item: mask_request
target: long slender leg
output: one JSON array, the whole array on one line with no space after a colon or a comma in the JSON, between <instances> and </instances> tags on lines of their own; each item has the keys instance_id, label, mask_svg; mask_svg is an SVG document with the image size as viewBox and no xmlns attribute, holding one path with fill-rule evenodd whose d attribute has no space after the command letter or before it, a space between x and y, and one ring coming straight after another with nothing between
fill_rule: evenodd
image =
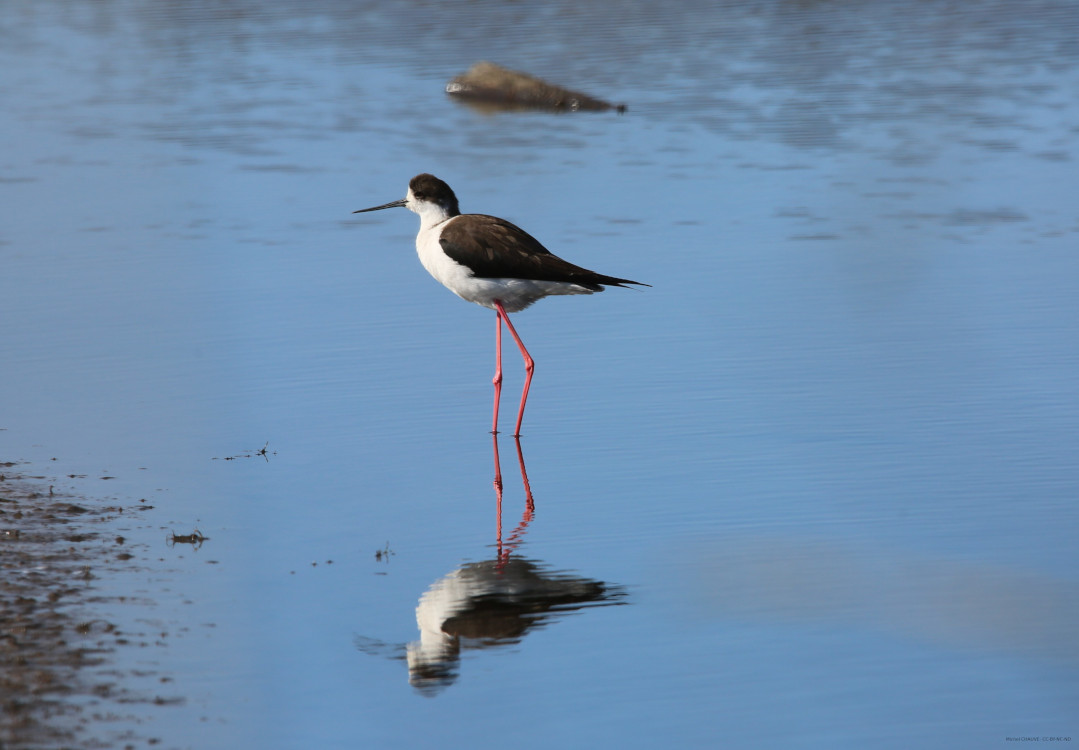
<instances>
[{"instance_id":1,"label":"long slender leg","mask_svg":"<svg viewBox=\"0 0 1079 750\"><path fill-rule=\"evenodd\" d=\"M502 320L503 312L496 310L496 370L492 381L494 386L494 401L493 414L492 433L497 435L500 395L502 380L501 345L502 327Z\"/></svg>"},{"instance_id":2,"label":"long slender leg","mask_svg":"<svg viewBox=\"0 0 1079 750\"><path fill-rule=\"evenodd\" d=\"M520 432L523 416L531 381L535 367L534 361L528 352L512 324L500 301L495 300L494 304L502 319L519 347L525 363L526 375L517 419L515 428L514 437L520 437Z\"/></svg>"}]
</instances>

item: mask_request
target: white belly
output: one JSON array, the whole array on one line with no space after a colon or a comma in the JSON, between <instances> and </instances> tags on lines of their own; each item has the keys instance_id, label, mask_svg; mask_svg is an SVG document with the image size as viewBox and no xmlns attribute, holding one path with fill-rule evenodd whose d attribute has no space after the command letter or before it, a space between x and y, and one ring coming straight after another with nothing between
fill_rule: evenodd
<instances>
[{"instance_id":1,"label":"white belly","mask_svg":"<svg viewBox=\"0 0 1079 750\"><path fill-rule=\"evenodd\" d=\"M475 278L467 267L458 263L447 256L439 243L439 226L420 231L416 242L418 255L423 266L435 279L463 299L494 310L494 300L500 301L507 312L517 312L526 308L539 299L552 295L593 294L594 290L573 283L505 278Z\"/></svg>"}]
</instances>

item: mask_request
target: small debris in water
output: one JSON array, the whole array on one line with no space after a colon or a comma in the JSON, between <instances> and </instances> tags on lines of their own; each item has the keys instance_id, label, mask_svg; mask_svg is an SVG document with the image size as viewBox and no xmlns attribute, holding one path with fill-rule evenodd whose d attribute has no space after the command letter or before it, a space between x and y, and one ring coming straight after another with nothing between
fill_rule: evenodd
<instances>
[{"instance_id":1,"label":"small debris in water","mask_svg":"<svg viewBox=\"0 0 1079 750\"><path fill-rule=\"evenodd\" d=\"M191 534L183 535L177 535L173 531L167 541L169 546L173 546L177 544L190 544L197 550L202 544L210 538L206 537L196 528Z\"/></svg>"},{"instance_id":2,"label":"small debris in water","mask_svg":"<svg viewBox=\"0 0 1079 750\"><path fill-rule=\"evenodd\" d=\"M376 561L384 561L388 563L390 556L397 554L389 548L388 541L383 549L376 550L375 555Z\"/></svg>"},{"instance_id":3,"label":"small debris in water","mask_svg":"<svg viewBox=\"0 0 1079 750\"><path fill-rule=\"evenodd\" d=\"M263 457L268 463L270 455L277 455L277 451L269 451L268 447L269 443L267 441L262 448L256 451L248 451L243 453L225 457L220 459L216 456L211 460L218 460L233 461L242 458L252 458L258 456Z\"/></svg>"}]
</instances>

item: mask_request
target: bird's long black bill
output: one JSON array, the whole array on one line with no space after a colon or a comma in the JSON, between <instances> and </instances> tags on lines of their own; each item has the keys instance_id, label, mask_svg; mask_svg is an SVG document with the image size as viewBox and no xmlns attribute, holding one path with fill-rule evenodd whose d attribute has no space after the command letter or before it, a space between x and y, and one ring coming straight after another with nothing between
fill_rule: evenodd
<instances>
[{"instance_id":1,"label":"bird's long black bill","mask_svg":"<svg viewBox=\"0 0 1079 750\"><path fill-rule=\"evenodd\" d=\"M358 213L374 211L395 207L401 207L406 206L406 199L401 199L386 204L370 208L363 209L352 212L354 213Z\"/></svg>"}]
</instances>

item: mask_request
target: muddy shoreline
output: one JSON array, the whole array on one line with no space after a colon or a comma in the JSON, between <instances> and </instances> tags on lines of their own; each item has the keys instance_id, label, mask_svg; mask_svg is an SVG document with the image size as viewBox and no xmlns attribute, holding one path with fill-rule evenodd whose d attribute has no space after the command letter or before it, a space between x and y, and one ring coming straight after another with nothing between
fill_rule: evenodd
<instances>
[{"instance_id":1,"label":"muddy shoreline","mask_svg":"<svg viewBox=\"0 0 1079 750\"><path fill-rule=\"evenodd\" d=\"M127 505L56 490L56 481L32 473L25 465L0 461L0 748L117 748L160 747L160 740L149 735L142 723L147 707L177 703L167 675L152 675L163 691L159 694L136 694L123 685L127 676L110 665L121 649L146 646L144 634L123 632L108 614L130 604L124 596L102 596L93 583L99 575L139 575L140 557L120 531L121 519L146 512L147 504ZM138 682L145 684L145 671Z\"/></svg>"}]
</instances>

